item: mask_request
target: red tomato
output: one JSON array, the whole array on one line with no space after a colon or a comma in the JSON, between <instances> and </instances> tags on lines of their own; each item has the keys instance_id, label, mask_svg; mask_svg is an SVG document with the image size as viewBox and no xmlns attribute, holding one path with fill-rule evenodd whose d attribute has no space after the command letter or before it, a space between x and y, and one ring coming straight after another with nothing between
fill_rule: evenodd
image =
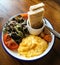
<instances>
[{"instance_id":1,"label":"red tomato","mask_svg":"<svg viewBox=\"0 0 60 65\"><path fill-rule=\"evenodd\" d=\"M22 13L24 14L20 14L23 18L28 19L28 14L26 13Z\"/></svg>"},{"instance_id":2,"label":"red tomato","mask_svg":"<svg viewBox=\"0 0 60 65\"><path fill-rule=\"evenodd\" d=\"M8 48L12 50L16 50L18 47L18 45L7 33L3 35L3 39L5 44Z\"/></svg>"},{"instance_id":3,"label":"red tomato","mask_svg":"<svg viewBox=\"0 0 60 65\"><path fill-rule=\"evenodd\" d=\"M3 36L4 42L6 41L6 42L10 40L11 38L6 32Z\"/></svg>"}]
</instances>

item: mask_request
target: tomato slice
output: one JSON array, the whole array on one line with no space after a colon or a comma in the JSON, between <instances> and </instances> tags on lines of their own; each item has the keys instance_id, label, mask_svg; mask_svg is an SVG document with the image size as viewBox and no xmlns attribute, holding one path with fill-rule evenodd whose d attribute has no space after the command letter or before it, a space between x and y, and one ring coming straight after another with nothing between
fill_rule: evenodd
<instances>
[{"instance_id":1,"label":"tomato slice","mask_svg":"<svg viewBox=\"0 0 60 65\"><path fill-rule=\"evenodd\" d=\"M10 40L11 40L11 36L9 36L6 32L3 36L4 43L6 40L6 42Z\"/></svg>"},{"instance_id":2,"label":"tomato slice","mask_svg":"<svg viewBox=\"0 0 60 65\"><path fill-rule=\"evenodd\" d=\"M9 49L14 50L18 49L18 44L12 39L9 41L5 42L5 44Z\"/></svg>"},{"instance_id":3,"label":"tomato slice","mask_svg":"<svg viewBox=\"0 0 60 65\"><path fill-rule=\"evenodd\" d=\"M5 44L8 48L12 50L16 50L18 47L18 45L7 33L3 35L3 39Z\"/></svg>"},{"instance_id":4,"label":"tomato slice","mask_svg":"<svg viewBox=\"0 0 60 65\"><path fill-rule=\"evenodd\" d=\"M22 13L24 14L20 14L23 18L28 19L28 14L26 13Z\"/></svg>"}]
</instances>

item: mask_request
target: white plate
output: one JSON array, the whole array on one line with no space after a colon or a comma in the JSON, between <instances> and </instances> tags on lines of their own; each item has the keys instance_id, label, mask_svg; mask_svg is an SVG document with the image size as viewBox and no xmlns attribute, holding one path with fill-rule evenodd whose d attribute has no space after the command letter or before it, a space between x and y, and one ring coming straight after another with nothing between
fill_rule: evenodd
<instances>
[{"instance_id":1,"label":"white plate","mask_svg":"<svg viewBox=\"0 0 60 65\"><path fill-rule=\"evenodd\" d=\"M11 56L17 59L27 61L33 61L41 58L45 56L51 49L54 43L54 36L51 32L52 39L48 46L48 48L40 55L35 57L29 58L29 59L19 55L18 54L16 51L13 51L7 48L4 43L3 38L3 31L2 33L2 45L5 51ZM53 28L49 21L46 19L46 25L53 29ZM11 18L12 19L14 16Z\"/></svg>"}]
</instances>

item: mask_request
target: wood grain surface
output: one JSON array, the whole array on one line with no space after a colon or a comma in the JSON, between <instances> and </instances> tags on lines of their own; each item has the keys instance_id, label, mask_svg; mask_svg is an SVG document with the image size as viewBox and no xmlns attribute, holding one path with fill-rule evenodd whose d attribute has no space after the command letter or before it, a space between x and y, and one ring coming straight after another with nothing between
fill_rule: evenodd
<instances>
[{"instance_id":1,"label":"wood grain surface","mask_svg":"<svg viewBox=\"0 0 60 65\"><path fill-rule=\"evenodd\" d=\"M29 7L32 5L42 2L44 2L45 6L45 15L44 15L50 22L53 26L56 31L60 33L60 5L59 0L0 0L0 34L2 30L2 27L7 21L10 17L19 13L27 13L29 11ZM54 46L53 47L49 53L44 57L43 58L33 62L26 62L17 60L7 54L4 50L2 46L2 43L0 39L0 65L60 65L60 39L55 38ZM1 34L0 36L1 38Z\"/></svg>"}]
</instances>

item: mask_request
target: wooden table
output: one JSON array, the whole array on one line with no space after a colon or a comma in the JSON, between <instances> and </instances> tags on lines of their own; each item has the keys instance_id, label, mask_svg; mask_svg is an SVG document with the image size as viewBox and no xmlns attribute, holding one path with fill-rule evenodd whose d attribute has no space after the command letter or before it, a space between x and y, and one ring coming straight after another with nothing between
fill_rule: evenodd
<instances>
[{"instance_id":1,"label":"wooden table","mask_svg":"<svg viewBox=\"0 0 60 65\"><path fill-rule=\"evenodd\" d=\"M19 13L24 13L28 12L30 5L33 5L38 3L42 1L45 3L45 15L44 15L50 22L53 26L56 31L60 33L60 2L59 4L56 0L55 2L51 0L0 0L0 33L2 29L2 27L4 24L4 22L5 24L7 20L12 16ZM44 57L43 58L33 62L29 62L19 61L13 58L6 53L2 47L2 46L1 43L2 44L0 40L0 64L1 65L35 65L33 64L38 65L60 65L60 39L57 39L56 37L54 45L50 52Z\"/></svg>"}]
</instances>

